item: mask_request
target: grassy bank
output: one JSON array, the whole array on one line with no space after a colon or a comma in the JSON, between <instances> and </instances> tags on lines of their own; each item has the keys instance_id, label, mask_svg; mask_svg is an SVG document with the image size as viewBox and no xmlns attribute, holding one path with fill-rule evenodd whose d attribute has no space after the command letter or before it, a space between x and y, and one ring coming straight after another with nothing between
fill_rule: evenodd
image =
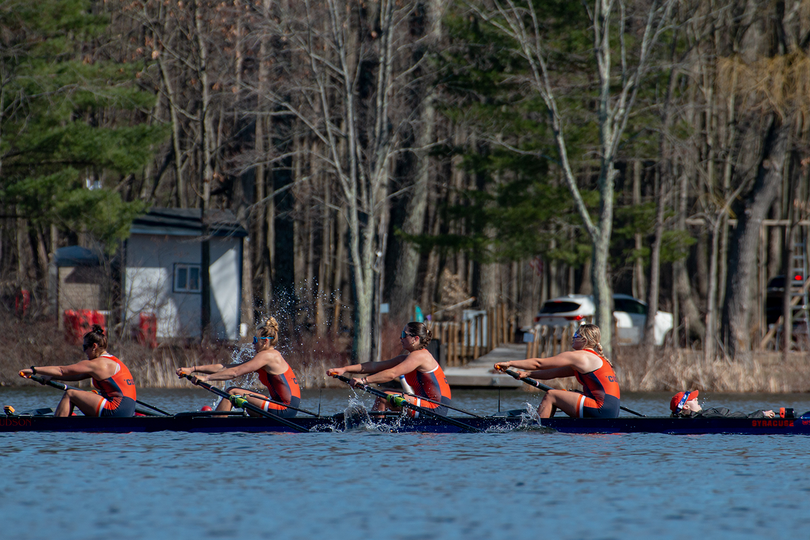
<instances>
[{"instance_id":1,"label":"grassy bank","mask_svg":"<svg viewBox=\"0 0 810 540\"><path fill-rule=\"evenodd\" d=\"M615 363L622 391L680 391L688 388L716 392L767 392L771 393L810 392L810 362L806 353L792 353L785 359L781 353L755 353L750 366L721 359L705 364L701 352L678 349L656 349L654 358L644 358L640 348L623 347ZM140 387L188 387L189 383L174 376L177 367L196 364L241 362L252 357L252 345L246 341L235 345L218 344L182 346L162 344L155 350L127 340L110 343L109 351L123 360L131 370ZM0 387L36 384L18 377L19 370L34 365L64 365L84 359L80 346L66 343L63 335L52 322L20 321L11 317L0 317ZM300 383L304 388L339 387L343 384L325 375L326 368L346 363L350 343L347 337L335 338L304 335L296 338L296 343L281 343L282 352L297 374ZM385 343L395 345L398 328L387 333ZM575 388L574 381L564 380L553 386ZM392 349L384 351L389 357L399 352ZM76 386L88 385L85 381Z\"/></svg>"}]
</instances>

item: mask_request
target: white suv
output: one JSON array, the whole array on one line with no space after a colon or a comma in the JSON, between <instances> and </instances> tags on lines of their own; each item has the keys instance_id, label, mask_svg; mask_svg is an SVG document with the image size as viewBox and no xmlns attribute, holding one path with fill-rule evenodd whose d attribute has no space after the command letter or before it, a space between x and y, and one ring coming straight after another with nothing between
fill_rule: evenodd
<instances>
[{"instance_id":1,"label":"white suv","mask_svg":"<svg viewBox=\"0 0 810 540\"><path fill-rule=\"evenodd\" d=\"M584 323L592 320L595 313L595 305L592 295L572 295L551 299L544 303L534 320L535 325L558 326L564 326L577 321ZM642 340L647 312L647 304L626 294L614 294L614 317L616 321L619 345L630 345L639 344ZM659 311L656 313L654 329L656 345L662 345L673 326L673 314Z\"/></svg>"}]
</instances>

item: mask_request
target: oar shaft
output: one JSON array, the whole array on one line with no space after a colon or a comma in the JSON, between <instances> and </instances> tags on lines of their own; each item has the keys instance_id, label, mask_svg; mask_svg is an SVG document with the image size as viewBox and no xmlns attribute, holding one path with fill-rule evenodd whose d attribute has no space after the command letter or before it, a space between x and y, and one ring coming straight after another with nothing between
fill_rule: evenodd
<instances>
[{"instance_id":1,"label":"oar shaft","mask_svg":"<svg viewBox=\"0 0 810 540\"><path fill-rule=\"evenodd\" d=\"M29 378L43 385L49 386L65 391L69 389L80 390L84 390L61 382L50 380L45 380L41 375L31 375ZM171 414L156 407L136 399L136 404L146 407L166 416L171 416ZM137 411L142 413L145 411Z\"/></svg>"},{"instance_id":2,"label":"oar shaft","mask_svg":"<svg viewBox=\"0 0 810 540\"><path fill-rule=\"evenodd\" d=\"M513 370L508 368L503 370L506 373L514 378L532 386L536 387L543 390L547 392L553 388L544 384L534 379L528 377L524 378L520 378L519 374ZM620 406L620 409L635 415L642 417L646 416L623 406Z\"/></svg>"},{"instance_id":3,"label":"oar shaft","mask_svg":"<svg viewBox=\"0 0 810 540\"><path fill-rule=\"evenodd\" d=\"M317 417L321 416L317 413L312 412L305 409L298 408L272 399L266 396L265 395L262 399L274 404L283 406L289 409L308 414Z\"/></svg>"},{"instance_id":4,"label":"oar shaft","mask_svg":"<svg viewBox=\"0 0 810 540\"><path fill-rule=\"evenodd\" d=\"M405 407L421 413L429 415L468 431L480 432L483 430L449 417L441 415L427 408L421 407L413 404L397 394L388 394L370 387L369 385L359 385L364 391L386 400L399 407ZM351 379L341 375L334 375L334 377L348 384L351 384Z\"/></svg>"},{"instance_id":5,"label":"oar shaft","mask_svg":"<svg viewBox=\"0 0 810 540\"><path fill-rule=\"evenodd\" d=\"M299 432L308 432L308 429L279 416L264 410L259 407L254 405L244 398L239 396L232 395L189 374L181 375L186 378L196 385L200 386L221 397L228 400L236 406L256 413Z\"/></svg>"},{"instance_id":6,"label":"oar shaft","mask_svg":"<svg viewBox=\"0 0 810 540\"><path fill-rule=\"evenodd\" d=\"M474 413L460 409L444 403L437 401L431 399L426 397L416 395L411 392L403 390L402 394L414 397L435 404L446 407L446 408L469 415L478 418L484 418L484 417Z\"/></svg>"}]
</instances>

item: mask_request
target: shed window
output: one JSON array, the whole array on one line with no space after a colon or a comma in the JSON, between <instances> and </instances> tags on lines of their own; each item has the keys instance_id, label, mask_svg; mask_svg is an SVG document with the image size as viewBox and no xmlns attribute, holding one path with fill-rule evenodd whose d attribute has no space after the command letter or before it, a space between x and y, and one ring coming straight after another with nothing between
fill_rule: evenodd
<instances>
[{"instance_id":1,"label":"shed window","mask_svg":"<svg viewBox=\"0 0 810 540\"><path fill-rule=\"evenodd\" d=\"M200 265L175 264L174 279L174 292L200 292L201 288L200 271Z\"/></svg>"}]
</instances>

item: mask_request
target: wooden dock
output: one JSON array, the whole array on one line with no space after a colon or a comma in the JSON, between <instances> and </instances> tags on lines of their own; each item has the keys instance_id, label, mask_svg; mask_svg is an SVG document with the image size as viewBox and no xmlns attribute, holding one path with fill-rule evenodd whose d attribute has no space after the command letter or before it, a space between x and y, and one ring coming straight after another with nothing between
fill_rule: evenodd
<instances>
[{"instance_id":1,"label":"wooden dock","mask_svg":"<svg viewBox=\"0 0 810 540\"><path fill-rule=\"evenodd\" d=\"M522 387L523 383L505 374L492 372L493 365L497 362L502 361L521 360L526 358L526 344L503 343L487 353L463 366L445 368L444 371L450 386L458 388L493 388L516 389Z\"/></svg>"}]
</instances>

